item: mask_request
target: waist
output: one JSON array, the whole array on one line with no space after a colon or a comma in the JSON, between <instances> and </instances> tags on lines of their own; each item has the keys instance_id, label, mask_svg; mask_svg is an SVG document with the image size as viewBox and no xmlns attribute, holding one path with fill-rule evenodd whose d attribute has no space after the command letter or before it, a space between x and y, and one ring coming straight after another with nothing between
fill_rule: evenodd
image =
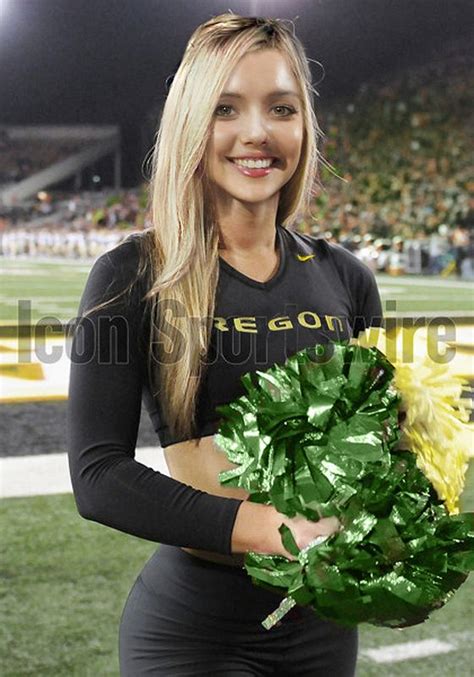
<instances>
[{"instance_id":1,"label":"waist","mask_svg":"<svg viewBox=\"0 0 474 677\"><path fill-rule=\"evenodd\" d=\"M223 564L235 567L244 568L244 553L238 553L231 555L225 555L208 551L184 547L179 548L196 557L220 564ZM300 606L296 605L287 612L283 618L284 623L303 620L311 614L311 611ZM279 596L280 600L283 599L283 593L276 592L269 592L272 597L275 593ZM282 626L283 622L281 620L276 623L277 627ZM259 594L262 594L261 589ZM258 589L254 587L254 590Z\"/></svg>"},{"instance_id":2,"label":"waist","mask_svg":"<svg viewBox=\"0 0 474 677\"><path fill-rule=\"evenodd\" d=\"M244 558L245 554L227 556L198 549L160 544L143 568L140 575L146 586L159 597L159 613L174 618L183 618L183 623L195 622L198 628L201 624L241 631L244 624L260 624L269 614L273 613L285 596L286 589L268 589L264 586L256 585L244 567L221 565L223 561L235 563L235 559ZM295 605L276 625L279 626L298 621L310 622L315 620L312 608ZM215 558L207 564L203 561L209 556Z\"/></svg>"},{"instance_id":3,"label":"waist","mask_svg":"<svg viewBox=\"0 0 474 677\"><path fill-rule=\"evenodd\" d=\"M244 565L245 553L235 553L231 555L227 555L193 548L181 547L180 549L198 558L217 563L242 568Z\"/></svg>"}]
</instances>

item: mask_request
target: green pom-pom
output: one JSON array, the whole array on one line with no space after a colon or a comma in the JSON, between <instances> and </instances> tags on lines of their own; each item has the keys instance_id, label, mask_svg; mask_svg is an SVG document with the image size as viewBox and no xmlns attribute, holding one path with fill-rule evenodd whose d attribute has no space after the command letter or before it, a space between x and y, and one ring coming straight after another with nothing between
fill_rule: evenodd
<instances>
[{"instance_id":1,"label":"green pom-pom","mask_svg":"<svg viewBox=\"0 0 474 677\"><path fill-rule=\"evenodd\" d=\"M340 519L344 530L300 552L288 527L280 527L284 547L298 559L293 562L281 556L246 553L245 566L254 583L283 593L298 604L311 605L320 616L349 626L365 621L394 628L422 622L432 610L443 606L474 566L474 520L472 514L450 517L426 478L418 468L413 453L396 449L400 436L398 422L400 399L392 384L394 367L379 350L341 342L305 349L289 358L284 365L275 365L266 371L245 374L242 378L247 394L228 404L217 408L224 418L214 440L237 467L219 474L222 485L244 488L249 494L249 500L273 505L279 512L290 517L300 515L313 520L333 515Z\"/></svg>"}]
</instances>

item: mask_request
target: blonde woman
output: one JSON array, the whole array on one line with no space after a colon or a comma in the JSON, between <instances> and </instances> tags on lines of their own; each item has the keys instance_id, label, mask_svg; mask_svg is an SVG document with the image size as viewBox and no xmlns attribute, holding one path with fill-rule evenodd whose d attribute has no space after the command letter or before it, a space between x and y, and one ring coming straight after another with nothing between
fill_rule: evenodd
<instances>
[{"instance_id":1,"label":"blonde woman","mask_svg":"<svg viewBox=\"0 0 474 677\"><path fill-rule=\"evenodd\" d=\"M301 549L318 535L333 533L339 526L335 519L287 518L270 505L251 503L245 491L221 486L218 473L233 466L212 439L220 424L215 407L245 393L239 379L245 372L268 368L307 346L351 336L366 324L380 323L381 307L372 273L351 254L337 246L296 232L291 226L310 204L318 161L317 138L320 132L312 106L311 75L302 45L284 21L227 14L212 18L194 31L173 80L158 129L150 188L152 227L131 236L94 262L82 299L73 343L68 412L68 440L71 477L78 511L85 518L160 544L132 585L120 619L119 656L122 677L145 675L285 675L354 675L358 632L323 620L309 607L296 607L277 625L266 631L260 623L280 603L282 596L253 584L243 565L246 550L292 557L282 545L278 528L283 522L290 527ZM142 397L166 456L170 478L134 460Z\"/></svg>"}]
</instances>

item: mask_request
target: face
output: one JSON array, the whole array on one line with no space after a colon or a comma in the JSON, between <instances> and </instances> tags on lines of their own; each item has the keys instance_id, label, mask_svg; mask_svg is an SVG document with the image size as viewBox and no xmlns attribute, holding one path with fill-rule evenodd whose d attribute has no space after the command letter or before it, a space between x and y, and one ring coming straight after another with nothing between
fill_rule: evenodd
<instances>
[{"instance_id":1,"label":"face","mask_svg":"<svg viewBox=\"0 0 474 677\"><path fill-rule=\"evenodd\" d=\"M226 83L214 113L211 135L207 150L208 177L215 192L218 206L224 207L226 212L243 203L252 208L263 203L271 203L277 209L280 190L292 177L298 165L301 153L303 133L302 101L300 97L298 85L283 54L274 49L266 49L254 53L250 53L241 59ZM234 159L261 155L274 157L270 168L257 170L238 166Z\"/></svg>"}]
</instances>

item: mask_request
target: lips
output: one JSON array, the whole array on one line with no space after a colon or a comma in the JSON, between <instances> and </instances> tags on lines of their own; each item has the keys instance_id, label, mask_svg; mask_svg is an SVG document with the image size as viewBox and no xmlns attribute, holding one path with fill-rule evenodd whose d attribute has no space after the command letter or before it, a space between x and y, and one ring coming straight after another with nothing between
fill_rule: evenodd
<instances>
[{"instance_id":1,"label":"lips","mask_svg":"<svg viewBox=\"0 0 474 677\"><path fill-rule=\"evenodd\" d=\"M233 166L234 170L245 176L255 178L264 177L270 174L274 171L275 165L270 165L269 167L255 168L251 168L245 167L234 162L230 162Z\"/></svg>"}]
</instances>

